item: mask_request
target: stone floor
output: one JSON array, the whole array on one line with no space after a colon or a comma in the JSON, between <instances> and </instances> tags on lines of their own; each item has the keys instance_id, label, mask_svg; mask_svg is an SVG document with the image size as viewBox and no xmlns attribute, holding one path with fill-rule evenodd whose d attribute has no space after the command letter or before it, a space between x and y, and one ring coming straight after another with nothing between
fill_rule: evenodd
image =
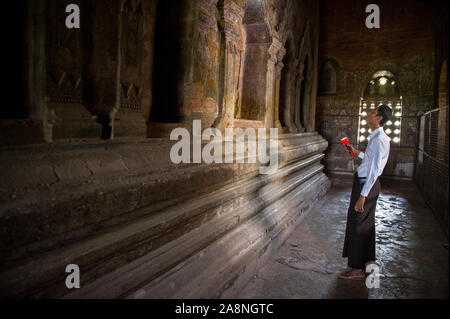
<instances>
[{"instance_id":1,"label":"stone floor","mask_svg":"<svg viewBox=\"0 0 450 319\"><path fill-rule=\"evenodd\" d=\"M442 229L423 200L417 188L412 182L403 181L381 180L382 192L378 200L376 215L377 262L380 266L380 288L367 289L364 280L352 281L337 279L338 275L347 268L347 260L341 257L346 223L346 215L350 198L352 179L332 178L333 185L328 196L317 205L302 221L297 228L275 255L271 256L268 262L242 290L236 298L288 299L298 298L449 298L449 261L448 240Z\"/></svg>"}]
</instances>

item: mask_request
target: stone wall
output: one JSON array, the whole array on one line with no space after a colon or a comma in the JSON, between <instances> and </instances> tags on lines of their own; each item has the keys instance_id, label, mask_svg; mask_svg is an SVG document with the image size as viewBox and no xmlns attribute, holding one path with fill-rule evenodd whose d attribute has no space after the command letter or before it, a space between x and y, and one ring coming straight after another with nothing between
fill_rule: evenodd
<instances>
[{"instance_id":1,"label":"stone wall","mask_svg":"<svg viewBox=\"0 0 450 319\"><path fill-rule=\"evenodd\" d=\"M37 1L18 1L30 14L23 18L23 31L29 37L21 52L32 62L20 78L26 98L21 105L24 111L17 120L10 111L2 113L0 124L0 297L50 297L117 297L142 298L165 297L232 297L264 263L271 250L277 249L301 219L328 190L329 182L320 163L328 143L314 130L318 64L319 8L317 0L295 0L183 0L177 1L129 0L71 0L80 7L82 15L81 29L65 29L65 7L69 2L57 0ZM173 143L168 137L173 127L191 128L193 120L202 120L202 128L279 128L278 171L261 176L258 164L173 164L169 156ZM65 286L65 266L73 263L80 266L82 289L70 293Z\"/></svg>"},{"instance_id":2,"label":"stone wall","mask_svg":"<svg viewBox=\"0 0 450 319\"><path fill-rule=\"evenodd\" d=\"M163 140L116 141L111 143L57 144L50 146L27 146L2 149L0 171L3 177L1 185L0 252L0 295L4 297L61 297L70 293L65 287L65 267L69 264L79 264L82 274L82 289L68 295L72 297L195 297L231 296L243 286L263 263L269 251L278 247L299 221L327 192L329 184L320 163L328 143L315 132L280 137L279 154L279 169L272 175L259 175L259 164L217 164L175 165L166 159L174 142Z\"/></svg>"},{"instance_id":3,"label":"stone wall","mask_svg":"<svg viewBox=\"0 0 450 319\"><path fill-rule=\"evenodd\" d=\"M193 119L202 119L205 127L213 126L222 129L233 126L236 118L238 126L247 125L247 121L256 121L260 127L284 127L286 132L314 131L315 96L318 59L318 3L313 1L197 0L183 0L171 5L163 1L149 0L92 1L64 1L46 0L31 13L35 35L42 43L39 51L29 48L22 48L22 53L33 55L33 61L40 61L38 77L46 88L42 93L45 100L37 116L43 127L39 142L80 138L150 137L167 136L174 123L191 126ZM83 13L81 29L67 29L65 25L65 8L70 3L78 5ZM2 126L6 127L11 113L2 116ZM32 107L24 102L24 119ZM287 56L285 48L287 42L290 51ZM280 90L283 94L280 107Z\"/></svg>"},{"instance_id":4,"label":"stone wall","mask_svg":"<svg viewBox=\"0 0 450 319\"><path fill-rule=\"evenodd\" d=\"M328 61L334 61L336 73L336 93L324 94L318 96L317 129L331 143L325 162L328 170L347 174L353 170L353 163L346 150L340 143L341 137L348 136L352 143L357 145L359 106L365 87L374 73L381 70L391 71L397 79L403 101L402 128L400 145L391 144L391 155L384 172L385 176L413 178L414 174L418 131L418 116L434 107L434 71L435 61L433 28L429 21L433 21L433 6L420 1L382 1L378 2L381 12L381 29L367 29L365 25L365 3L350 0L345 2L321 1L320 67Z\"/></svg>"}]
</instances>

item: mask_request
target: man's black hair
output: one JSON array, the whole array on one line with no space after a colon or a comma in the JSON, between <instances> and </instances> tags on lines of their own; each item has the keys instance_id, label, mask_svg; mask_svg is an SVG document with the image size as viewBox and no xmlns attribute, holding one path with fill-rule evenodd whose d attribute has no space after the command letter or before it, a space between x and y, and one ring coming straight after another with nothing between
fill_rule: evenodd
<instances>
[{"instance_id":1,"label":"man's black hair","mask_svg":"<svg viewBox=\"0 0 450 319\"><path fill-rule=\"evenodd\" d=\"M392 119L392 109L388 106L384 104L383 104L379 106L377 116L381 116L382 118L380 122L380 126L385 126L383 125Z\"/></svg>"}]
</instances>

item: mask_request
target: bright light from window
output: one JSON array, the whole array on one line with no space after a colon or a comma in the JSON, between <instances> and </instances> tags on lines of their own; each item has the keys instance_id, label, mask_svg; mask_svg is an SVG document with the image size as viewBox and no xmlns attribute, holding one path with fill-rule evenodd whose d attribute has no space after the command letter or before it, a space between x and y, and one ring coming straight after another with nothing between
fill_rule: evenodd
<instances>
[{"instance_id":1,"label":"bright light from window","mask_svg":"<svg viewBox=\"0 0 450 319\"><path fill-rule=\"evenodd\" d=\"M393 82L390 84L395 85L395 81L391 81Z\"/></svg>"},{"instance_id":2,"label":"bright light from window","mask_svg":"<svg viewBox=\"0 0 450 319\"><path fill-rule=\"evenodd\" d=\"M382 98L378 99L365 99L362 96L359 111L359 128L357 141L362 142L366 142L370 141L370 134L372 134L372 130L368 124L368 118L369 112L381 105L387 105L392 112L392 119L386 122L384 126L384 131L388 136L390 143L400 145L402 123L401 121L403 113L402 110L402 97L399 99L386 98L383 102ZM380 74L376 77L373 77L370 83L378 85L386 85L385 87L392 85L396 85L397 80L394 80L390 75L384 74Z\"/></svg>"},{"instance_id":3,"label":"bright light from window","mask_svg":"<svg viewBox=\"0 0 450 319\"><path fill-rule=\"evenodd\" d=\"M387 82L387 78L383 77L382 76L379 80L379 82L381 85L385 85Z\"/></svg>"}]
</instances>

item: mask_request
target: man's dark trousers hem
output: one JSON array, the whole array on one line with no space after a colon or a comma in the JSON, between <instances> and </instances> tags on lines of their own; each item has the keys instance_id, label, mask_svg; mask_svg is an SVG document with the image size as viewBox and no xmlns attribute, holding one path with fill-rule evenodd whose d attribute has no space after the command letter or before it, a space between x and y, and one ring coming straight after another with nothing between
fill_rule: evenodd
<instances>
[{"instance_id":1,"label":"man's dark trousers hem","mask_svg":"<svg viewBox=\"0 0 450 319\"><path fill-rule=\"evenodd\" d=\"M364 206L364 212L362 213L355 211L354 207L359 197L364 184L359 183L357 173L354 174L350 205L348 209L346 232L342 257L348 257L348 266L355 269L365 269L365 263L375 261L375 212L377 201L380 191L380 184L378 179L377 179L366 198Z\"/></svg>"}]
</instances>

